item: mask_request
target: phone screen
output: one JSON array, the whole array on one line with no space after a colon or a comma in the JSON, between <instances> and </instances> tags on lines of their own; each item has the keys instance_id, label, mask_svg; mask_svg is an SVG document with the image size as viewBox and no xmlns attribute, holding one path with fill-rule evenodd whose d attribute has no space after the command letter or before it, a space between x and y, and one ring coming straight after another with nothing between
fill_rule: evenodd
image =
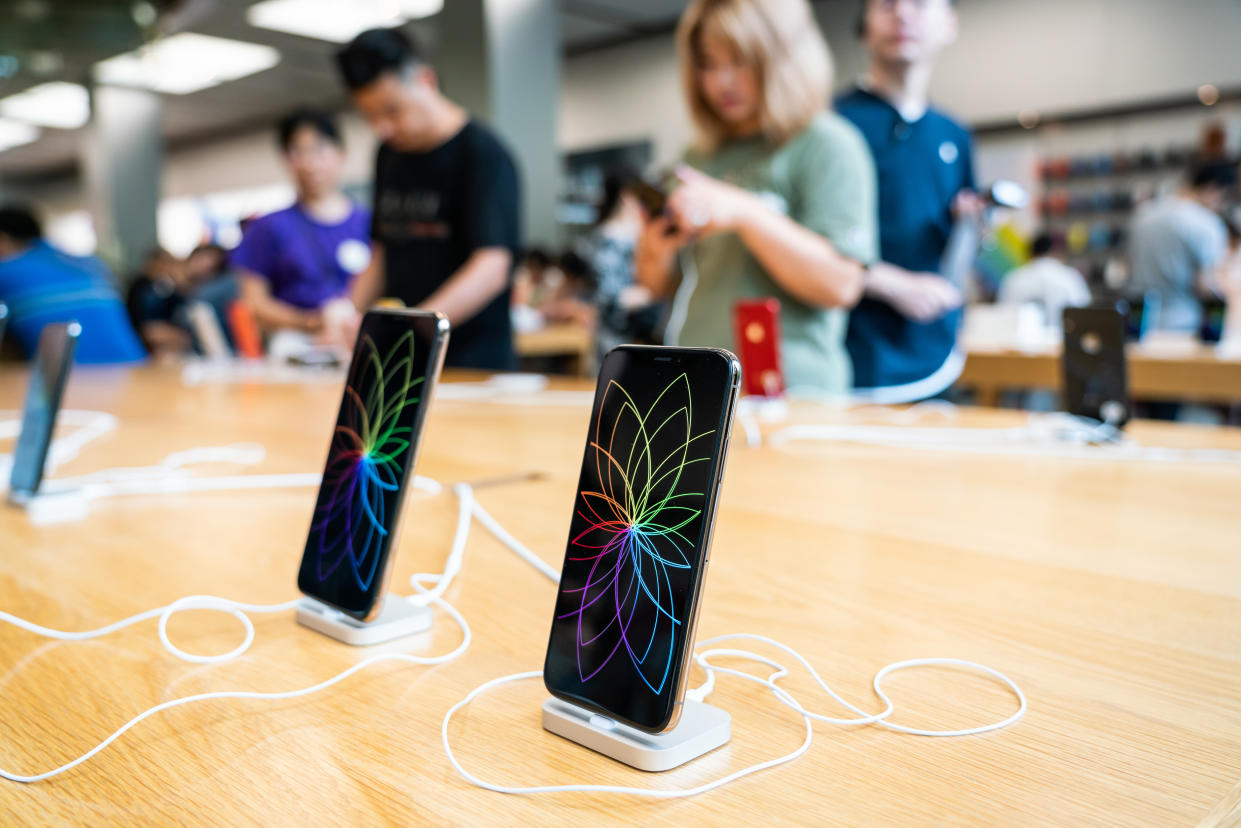
<instances>
[{"instance_id":1,"label":"phone screen","mask_svg":"<svg viewBox=\"0 0 1241 828\"><path fill-rule=\"evenodd\" d=\"M21 495L34 494L38 489L43 478L45 464L64 388L68 379L81 327L77 322L47 324L41 331L23 412L20 433L15 447L9 487L11 492Z\"/></svg>"},{"instance_id":2,"label":"phone screen","mask_svg":"<svg viewBox=\"0 0 1241 828\"><path fill-rule=\"evenodd\" d=\"M1072 414L1093 418L1120 427L1130 419L1125 342L1125 312L1119 307L1065 308L1062 319L1064 337L1062 361L1063 385L1066 409Z\"/></svg>"},{"instance_id":3,"label":"phone screen","mask_svg":"<svg viewBox=\"0 0 1241 828\"><path fill-rule=\"evenodd\" d=\"M668 726L683 695L683 677L694 625L738 377L735 358L723 350L627 347L613 349L603 360L594 401L544 669L548 692L645 730L658 731Z\"/></svg>"},{"instance_id":4,"label":"phone screen","mask_svg":"<svg viewBox=\"0 0 1241 828\"><path fill-rule=\"evenodd\" d=\"M385 586L389 559L405 489L412 472L420 433L447 336L447 321L435 314L410 311L371 311L365 316L360 327L298 577L300 591L353 617L366 619L379 607Z\"/></svg>"}]
</instances>

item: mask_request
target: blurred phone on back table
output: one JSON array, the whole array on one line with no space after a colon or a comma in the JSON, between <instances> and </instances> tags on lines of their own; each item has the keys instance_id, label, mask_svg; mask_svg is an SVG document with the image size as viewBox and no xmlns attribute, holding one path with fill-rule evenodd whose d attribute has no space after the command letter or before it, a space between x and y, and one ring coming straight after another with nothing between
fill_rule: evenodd
<instances>
[{"instance_id":1,"label":"blurred phone on back table","mask_svg":"<svg viewBox=\"0 0 1241 828\"><path fill-rule=\"evenodd\" d=\"M750 396L775 397L782 395L785 389L780 350L779 300L772 298L738 301L733 308L735 347L741 363L745 394Z\"/></svg>"},{"instance_id":2,"label":"blurred phone on back table","mask_svg":"<svg viewBox=\"0 0 1241 828\"><path fill-rule=\"evenodd\" d=\"M1125 343L1126 311L1123 307L1085 307L1081 308L1066 308L1063 313L1063 345L1062 364L1065 407L1069 413L1098 420L1117 427L1123 426L1131 416L1128 393Z\"/></svg>"}]
</instances>

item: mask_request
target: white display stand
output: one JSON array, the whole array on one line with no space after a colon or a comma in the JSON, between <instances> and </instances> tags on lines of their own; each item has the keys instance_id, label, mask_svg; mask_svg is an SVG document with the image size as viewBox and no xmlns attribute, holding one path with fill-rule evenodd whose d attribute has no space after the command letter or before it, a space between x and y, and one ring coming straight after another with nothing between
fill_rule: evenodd
<instances>
[{"instance_id":1,"label":"white display stand","mask_svg":"<svg viewBox=\"0 0 1241 828\"><path fill-rule=\"evenodd\" d=\"M367 622L359 621L309 597L302 598L295 609L297 622L311 629L347 644L355 646L375 645L429 630L432 625L432 614L429 607L417 605L399 597L389 596L384 599L383 609L375 619Z\"/></svg>"},{"instance_id":2,"label":"white display stand","mask_svg":"<svg viewBox=\"0 0 1241 828\"><path fill-rule=\"evenodd\" d=\"M731 717L726 711L700 702L686 701L681 718L676 727L666 732L654 734L636 729L554 697L546 700L542 707L542 726L549 731L639 770L654 772L666 771L684 764L726 744L731 739Z\"/></svg>"}]
</instances>

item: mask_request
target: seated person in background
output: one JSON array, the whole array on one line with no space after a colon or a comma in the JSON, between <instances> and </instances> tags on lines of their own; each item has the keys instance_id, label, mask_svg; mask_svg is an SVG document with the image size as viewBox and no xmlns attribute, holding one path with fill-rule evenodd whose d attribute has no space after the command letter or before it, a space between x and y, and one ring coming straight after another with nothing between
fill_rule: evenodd
<instances>
[{"instance_id":1,"label":"seated person in background","mask_svg":"<svg viewBox=\"0 0 1241 828\"><path fill-rule=\"evenodd\" d=\"M1133 299L1157 294L1159 309L1148 329L1187 332L1198 330L1201 319L1200 292L1215 289L1223 281L1218 271L1226 264L1227 228L1219 213L1225 197L1238 184L1235 166L1219 162L1194 165L1182 189L1141 208L1134 219L1128 235L1131 267L1131 276L1124 292Z\"/></svg>"},{"instance_id":2,"label":"seated person in background","mask_svg":"<svg viewBox=\"0 0 1241 828\"><path fill-rule=\"evenodd\" d=\"M495 135L440 92L436 72L401 31L381 29L364 32L337 54L338 67L358 109L381 142L376 163L371 265L357 277L350 296L360 312L385 295L401 299L406 305L444 313L453 327L444 364L451 366L505 370L515 367L510 312L510 280L520 245L520 190L515 161Z\"/></svg>"},{"instance_id":3,"label":"seated person in background","mask_svg":"<svg viewBox=\"0 0 1241 828\"><path fill-rule=\"evenodd\" d=\"M263 329L292 329L315 334L323 328L322 306L335 297L346 296L356 274L365 269L370 260L369 239L370 216L367 210L353 203L341 192L339 179L344 162L342 136L331 114L303 108L286 117L279 125L278 138L285 162L296 187L297 201L291 206L248 223L243 239L231 256L231 264L239 271L242 295Z\"/></svg>"},{"instance_id":4,"label":"seated person in background","mask_svg":"<svg viewBox=\"0 0 1241 828\"><path fill-rule=\"evenodd\" d=\"M701 137L678 171L680 186L671 193L664 215L648 217L636 251L636 280L660 297L676 295L666 337L673 344L734 348L733 306L740 299L774 297L780 299L783 366L789 387L839 394L848 392L851 371L843 343L848 310L861 295L864 267L876 254L874 168L863 140L854 127L826 109L831 82L831 57L806 0L693 0L679 21L677 39L685 96Z\"/></svg>"},{"instance_id":5,"label":"seated person in background","mask_svg":"<svg viewBox=\"0 0 1241 828\"><path fill-rule=\"evenodd\" d=\"M211 307L227 340L231 343L228 320L228 307L239 298L240 287L237 272L230 267L227 251L216 243L207 243L199 246L186 258L185 271L190 293L188 298L192 302L202 302Z\"/></svg>"},{"instance_id":6,"label":"seated person in background","mask_svg":"<svg viewBox=\"0 0 1241 828\"><path fill-rule=\"evenodd\" d=\"M628 172L611 173L605 178L603 199L599 208L598 219L590 234L578 246L578 252L589 264L596 286L593 297L599 316L598 334L600 354L622 343L654 343L657 339L657 328L663 316L663 304L644 287L635 283L634 265L637 242L643 228L643 211L638 199L625 186L636 177Z\"/></svg>"},{"instance_id":7,"label":"seated person in background","mask_svg":"<svg viewBox=\"0 0 1241 828\"><path fill-rule=\"evenodd\" d=\"M544 318L550 323L570 324L578 326L594 334L598 321L598 313L591 300L595 290L595 284L589 263L573 252L567 252L560 257L557 271L562 275L555 290L547 294L539 308Z\"/></svg>"},{"instance_id":8,"label":"seated person in background","mask_svg":"<svg viewBox=\"0 0 1241 828\"><path fill-rule=\"evenodd\" d=\"M126 302L130 322L141 338L147 349L156 357L187 352L193 346L190 333L181 323L185 302L185 264L165 250L157 247L148 254L142 271L131 283L127 293Z\"/></svg>"},{"instance_id":9,"label":"seated person in background","mask_svg":"<svg viewBox=\"0 0 1241 828\"><path fill-rule=\"evenodd\" d=\"M880 260L868 268L863 299L850 315L846 344L853 364L855 394L880 402L905 402L940 395L955 381L964 365L963 355L955 347L961 319L962 291L939 272L957 215L981 209L974 192L971 140L968 130L929 105L928 88L938 55L957 38L958 17L952 0L861 0L859 34L870 60L860 83L835 101L837 111L862 131L874 157L878 178Z\"/></svg>"},{"instance_id":10,"label":"seated person in background","mask_svg":"<svg viewBox=\"0 0 1241 828\"><path fill-rule=\"evenodd\" d=\"M77 320L82 328L75 359L79 363L109 364L137 362L147 356L130 324L107 267L98 258L73 256L58 250L42 238L42 228L30 209L18 206L0 207L0 298L9 308L8 330L28 358L34 355L42 328L49 323Z\"/></svg>"},{"instance_id":11,"label":"seated person in background","mask_svg":"<svg viewBox=\"0 0 1241 828\"><path fill-rule=\"evenodd\" d=\"M566 253L555 263L546 251L540 248L531 248L515 272L511 296L512 320L514 329L520 332L529 332L541 329L549 324L578 324L593 332L597 321L597 313L588 300L593 292L593 281L588 263L574 253Z\"/></svg>"},{"instance_id":12,"label":"seated person in background","mask_svg":"<svg viewBox=\"0 0 1241 828\"><path fill-rule=\"evenodd\" d=\"M1007 274L1000 285L996 304L1012 305L1035 304L1041 309L1047 326L1060 329L1063 308L1087 306L1091 300L1089 287L1079 271L1063 263L1052 251L1052 240L1048 234L1042 232L1032 243L1030 261Z\"/></svg>"}]
</instances>

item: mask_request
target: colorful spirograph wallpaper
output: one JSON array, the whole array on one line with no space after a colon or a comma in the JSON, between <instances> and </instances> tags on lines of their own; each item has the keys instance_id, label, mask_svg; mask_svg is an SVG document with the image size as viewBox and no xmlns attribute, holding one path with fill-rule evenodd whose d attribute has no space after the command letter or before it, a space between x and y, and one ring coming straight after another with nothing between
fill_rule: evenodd
<instances>
[{"instance_id":1,"label":"colorful spirograph wallpaper","mask_svg":"<svg viewBox=\"0 0 1241 828\"><path fill-rule=\"evenodd\" d=\"M613 378L607 382L590 432L580 488L577 496L548 659L548 685L565 692L576 683L583 696L634 721L657 717L659 706L649 702L675 686L674 651L686 627L704 521L703 512L711 482L721 406L708 404L697 416L718 427L695 431L695 403L688 374L681 373L654 385L634 383L632 388Z\"/></svg>"},{"instance_id":2,"label":"colorful spirograph wallpaper","mask_svg":"<svg viewBox=\"0 0 1241 828\"><path fill-rule=\"evenodd\" d=\"M367 605L367 596L382 573L383 558L400 501L401 483L413 434L412 430L424 388L426 356L416 353L416 335L406 326L400 326L401 334L379 344L368 334L360 338L350 371L321 486L302 567L302 581L320 585L315 594L344 609Z\"/></svg>"}]
</instances>

